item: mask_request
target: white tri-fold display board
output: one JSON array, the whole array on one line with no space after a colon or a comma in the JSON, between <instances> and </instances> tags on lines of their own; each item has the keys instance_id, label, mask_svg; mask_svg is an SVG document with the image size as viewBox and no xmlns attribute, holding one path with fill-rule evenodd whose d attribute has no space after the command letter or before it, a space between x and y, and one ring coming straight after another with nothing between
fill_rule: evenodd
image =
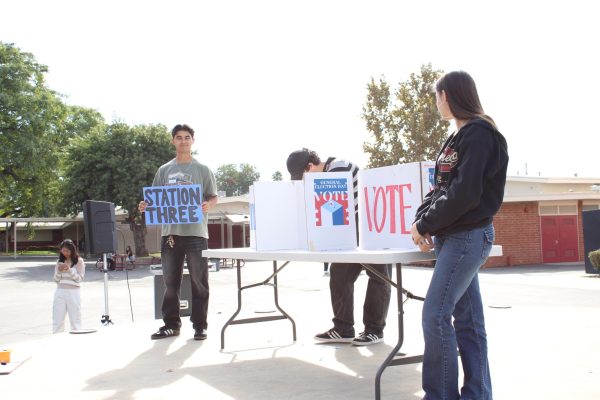
<instances>
[{"instance_id":1,"label":"white tri-fold display board","mask_svg":"<svg viewBox=\"0 0 600 400\"><path fill-rule=\"evenodd\" d=\"M358 170L358 205L355 204L353 180L350 172L305 173L303 181L255 182L250 188L249 196L250 216L250 245L259 251L304 249L314 251L365 249L372 250L389 248L415 249L409 233L416 212L429 188L422 187L433 178L430 174L431 163L411 163L387 167Z\"/></svg>"},{"instance_id":2,"label":"white tri-fold display board","mask_svg":"<svg viewBox=\"0 0 600 400\"><path fill-rule=\"evenodd\" d=\"M390 248L402 248L411 249L415 247L411 239L410 231L416 212L422 201L420 163L411 163L379 168L362 170L358 171L359 193L359 222L360 248L367 250L372 250Z\"/></svg>"}]
</instances>

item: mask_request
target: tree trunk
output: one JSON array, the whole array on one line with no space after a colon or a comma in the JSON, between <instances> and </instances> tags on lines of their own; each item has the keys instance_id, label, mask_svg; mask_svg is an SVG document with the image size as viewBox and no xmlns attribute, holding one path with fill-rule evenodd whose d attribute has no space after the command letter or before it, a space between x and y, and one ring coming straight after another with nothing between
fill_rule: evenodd
<instances>
[{"instance_id":1,"label":"tree trunk","mask_svg":"<svg viewBox=\"0 0 600 400\"><path fill-rule=\"evenodd\" d=\"M134 240L135 246L135 252L136 256L148 256L148 252L145 241L147 231L145 222L142 218L141 224L137 224L135 221L133 222L130 221L130 228L133 233Z\"/></svg>"}]
</instances>

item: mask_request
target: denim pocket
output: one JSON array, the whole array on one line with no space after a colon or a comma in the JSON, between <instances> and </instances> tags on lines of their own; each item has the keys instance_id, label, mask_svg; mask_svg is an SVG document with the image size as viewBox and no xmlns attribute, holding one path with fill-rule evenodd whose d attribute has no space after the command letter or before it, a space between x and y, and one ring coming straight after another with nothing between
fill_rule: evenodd
<instances>
[{"instance_id":1,"label":"denim pocket","mask_svg":"<svg viewBox=\"0 0 600 400\"><path fill-rule=\"evenodd\" d=\"M486 259L489 255L494 241L495 236L495 232L493 226L484 229L483 234L483 240L482 253L481 257L482 259Z\"/></svg>"}]
</instances>

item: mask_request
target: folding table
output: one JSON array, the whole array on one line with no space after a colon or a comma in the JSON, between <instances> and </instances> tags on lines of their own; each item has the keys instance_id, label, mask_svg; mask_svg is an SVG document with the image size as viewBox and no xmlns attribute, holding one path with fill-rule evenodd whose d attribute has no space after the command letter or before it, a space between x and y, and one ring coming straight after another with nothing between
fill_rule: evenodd
<instances>
[{"instance_id":1,"label":"folding table","mask_svg":"<svg viewBox=\"0 0 600 400\"><path fill-rule=\"evenodd\" d=\"M229 248L203 250L203 256L210 258L227 258L236 259L238 299L238 308L221 329L221 350L225 344L225 331L229 325L254 323L284 319L288 319L292 325L293 340L296 341L296 328L294 320L279 306L278 299L277 274L291 262L296 261L304 262L359 263L382 279L388 282L397 289L398 321L398 340L396 345L380 366L377 372L375 382L375 399L380 400L380 385L381 375L387 366L417 363L422 361L422 356L398 357L404 338L403 313L403 293L408 299L425 300L414 295L402 287L402 264L423 261L430 261L435 259L434 253L415 250L386 249L382 250L363 250L359 249L344 251L323 251L293 250L260 251L250 248ZM268 285L273 287L275 305L281 315L239 319L235 319L242 307L242 291L254 287ZM273 261L273 273L262 282L245 286L241 285L241 269L240 260ZM395 264L396 270L396 282L373 269L369 264ZM497 256L502 254L502 246L493 246L491 256ZM281 266L276 265L278 261L284 262Z\"/></svg>"}]
</instances>

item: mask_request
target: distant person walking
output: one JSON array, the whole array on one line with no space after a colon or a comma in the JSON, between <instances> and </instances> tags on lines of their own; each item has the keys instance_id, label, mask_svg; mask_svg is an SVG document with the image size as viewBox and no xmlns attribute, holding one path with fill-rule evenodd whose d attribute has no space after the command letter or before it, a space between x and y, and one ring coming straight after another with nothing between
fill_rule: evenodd
<instances>
[{"instance_id":1,"label":"distant person walking","mask_svg":"<svg viewBox=\"0 0 600 400\"><path fill-rule=\"evenodd\" d=\"M83 259L79 255L76 247L72 240L66 238L59 246L59 258L55 266L54 273L54 280L57 284L53 304L53 333L58 333L64 331L64 323L67 313L69 316L70 326L72 331L81 330L81 303L80 286L85 274L85 264Z\"/></svg>"},{"instance_id":2,"label":"distant person walking","mask_svg":"<svg viewBox=\"0 0 600 400\"><path fill-rule=\"evenodd\" d=\"M126 249L126 261L132 264L132 266L135 262L135 256L132 251L131 246L128 245Z\"/></svg>"},{"instance_id":3,"label":"distant person walking","mask_svg":"<svg viewBox=\"0 0 600 400\"><path fill-rule=\"evenodd\" d=\"M443 120L454 120L457 128L444 143L436 162L434 188L425 198L418 210L411 230L413 241L423 251L435 250L437 259L423 308L422 322L425 346L422 375L422 384L426 400L492 400L492 387L488 359L488 350L483 307L477 273L490 254L494 238L493 218L502 204L508 163L507 143L493 121L482 109L474 80L466 72L457 71L444 74L435 84L437 108ZM460 354L464 378L463 386L459 389L458 355L457 347Z\"/></svg>"}]
</instances>

